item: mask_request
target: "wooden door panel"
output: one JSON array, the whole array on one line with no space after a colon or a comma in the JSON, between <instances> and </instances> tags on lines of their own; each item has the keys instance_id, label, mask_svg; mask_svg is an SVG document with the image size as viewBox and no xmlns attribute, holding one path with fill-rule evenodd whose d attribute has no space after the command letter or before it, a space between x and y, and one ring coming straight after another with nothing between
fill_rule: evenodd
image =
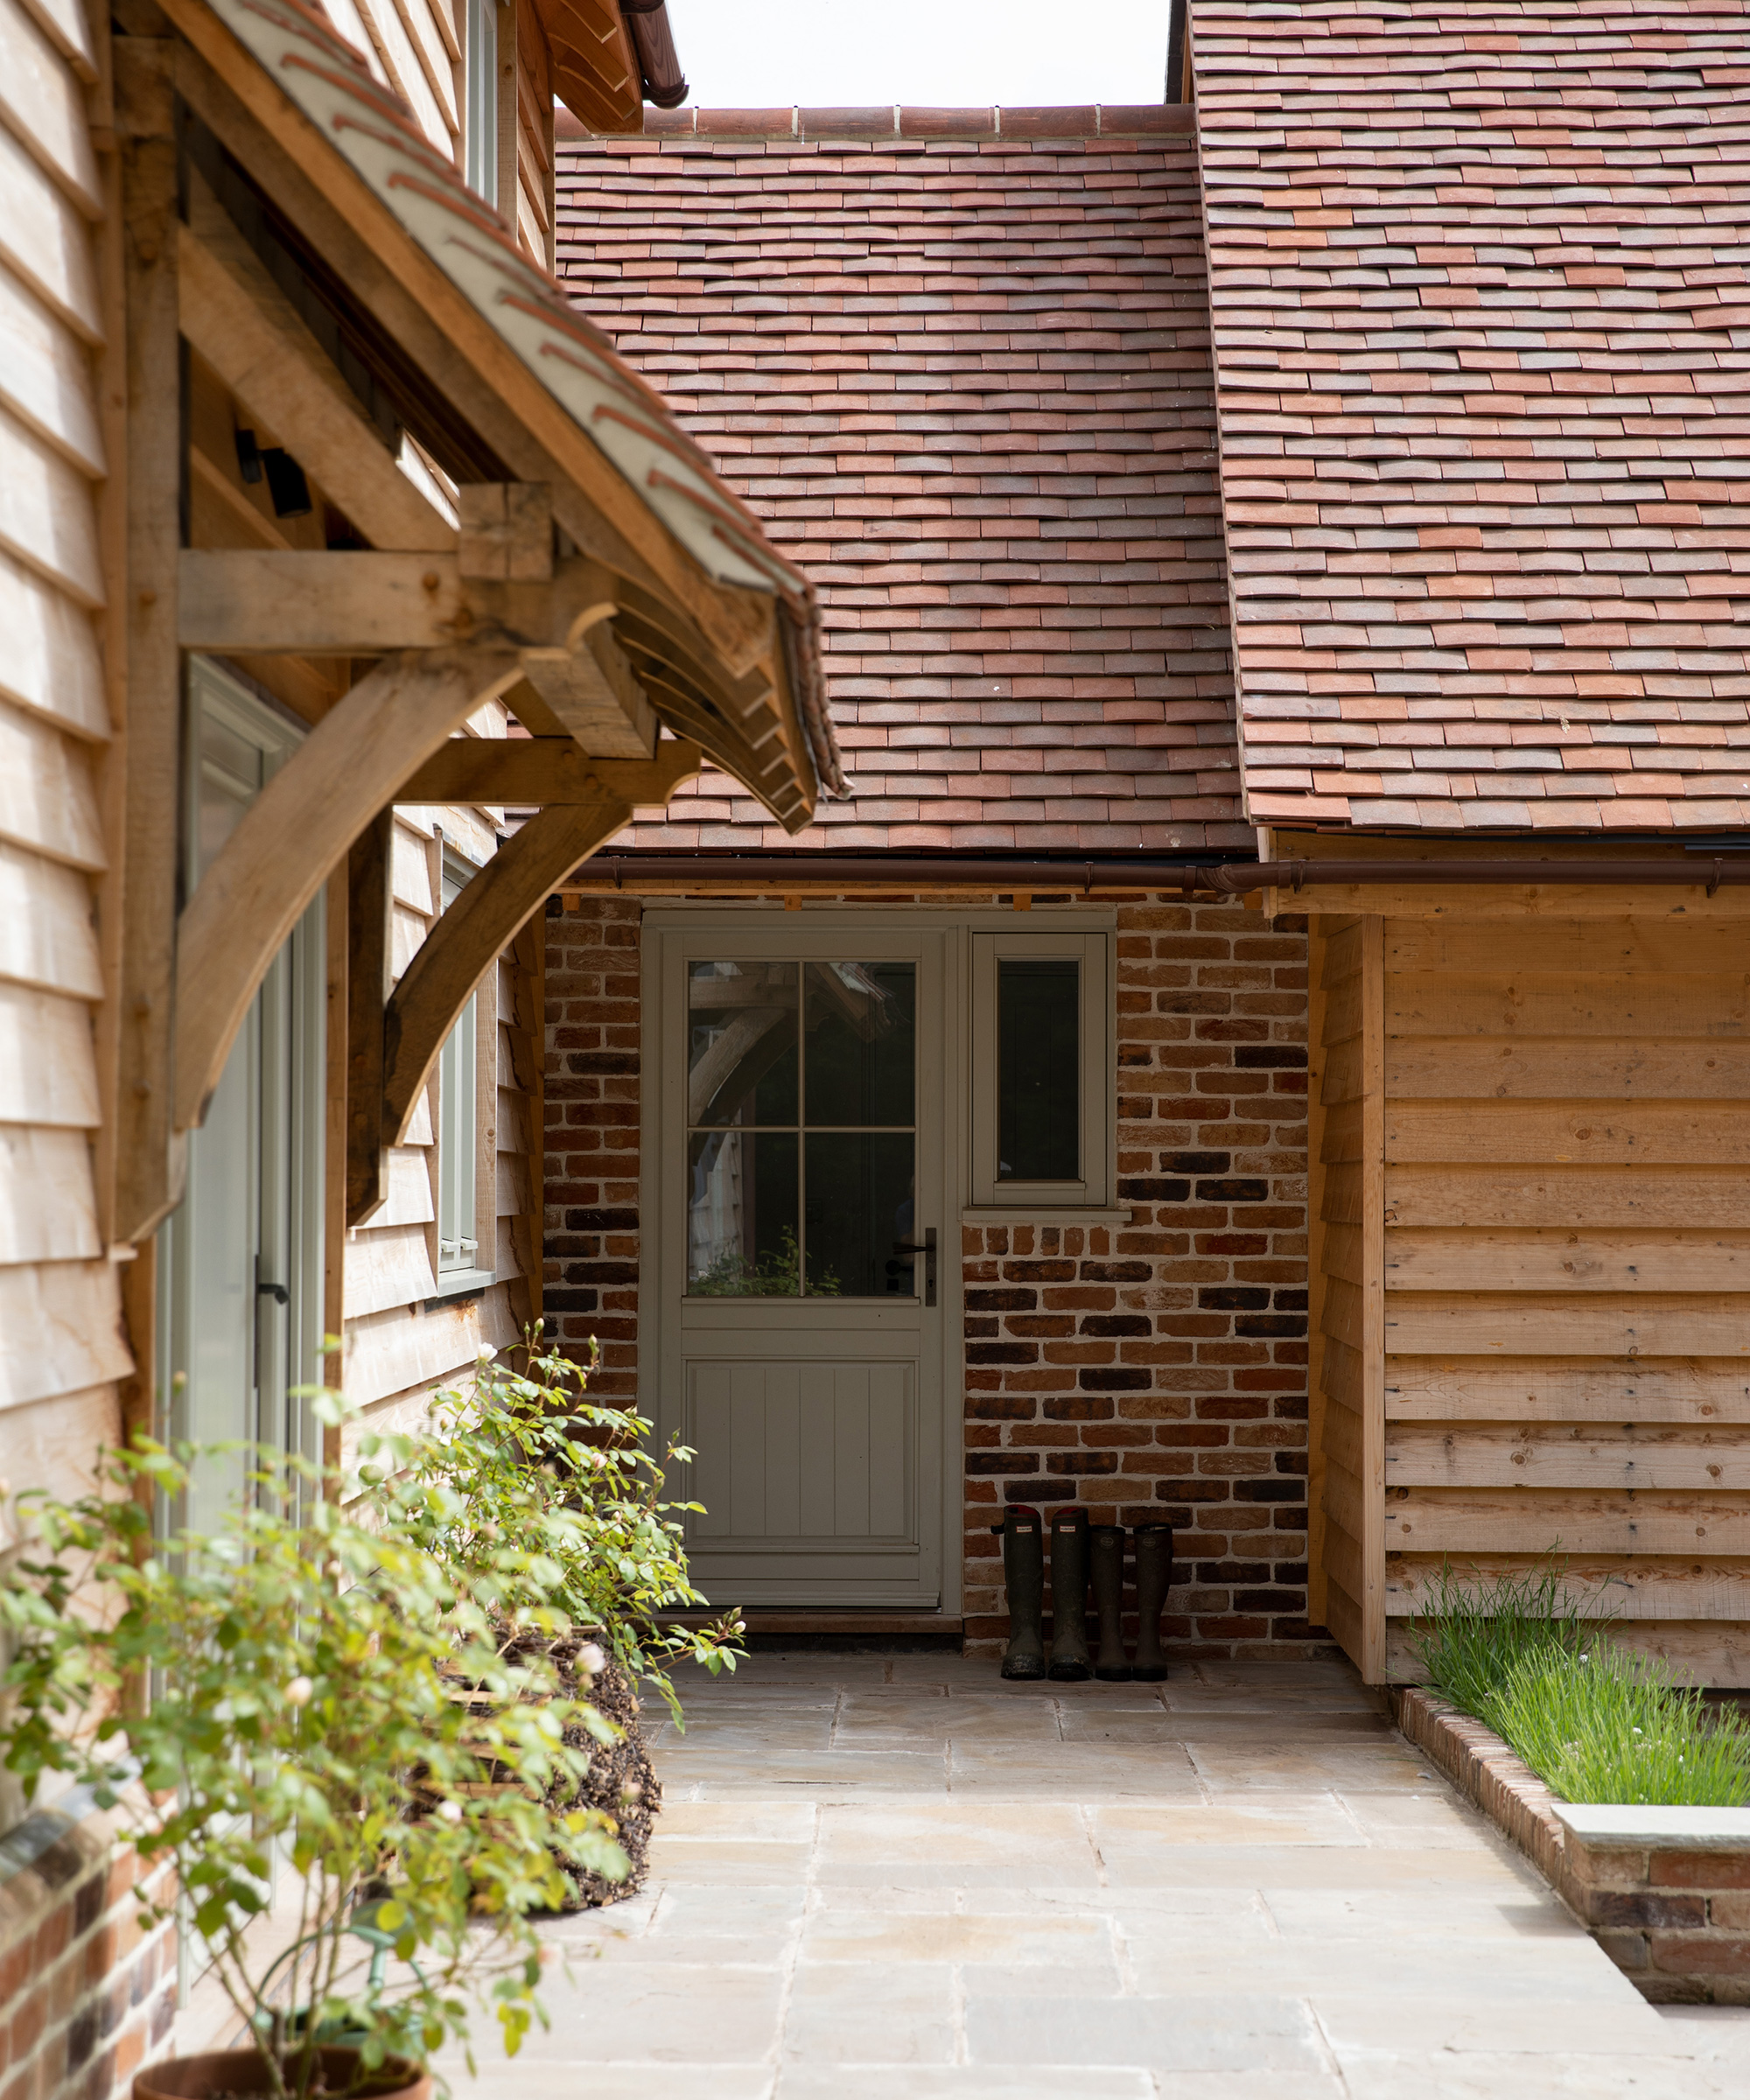
<instances>
[{"instance_id":1,"label":"wooden door panel","mask_svg":"<svg viewBox=\"0 0 1750 2100\"><path fill-rule=\"evenodd\" d=\"M914 1365L903 1362L868 1362L694 1360L688 1364L685 1439L698 1453L693 1488L706 1513L690 1520L690 1536L701 1550L840 1555L876 1547L917 1551L916 1480L918 1417Z\"/></svg>"}]
</instances>

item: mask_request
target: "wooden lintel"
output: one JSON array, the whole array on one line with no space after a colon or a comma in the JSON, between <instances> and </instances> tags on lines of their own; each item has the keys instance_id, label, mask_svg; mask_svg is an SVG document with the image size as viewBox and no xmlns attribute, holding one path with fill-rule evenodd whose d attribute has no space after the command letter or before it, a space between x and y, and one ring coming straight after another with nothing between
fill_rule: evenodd
<instances>
[{"instance_id":1,"label":"wooden lintel","mask_svg":"<svg viewBox=\"0 0 1750 2100\"><path fill-rule=\"evenodd\" d=\"M580 557L561 563L545 582L464 578L453 552L185 550L180 558L179 637L182 648L225 653L354 655L441 647L494 632L506 641L535 650L577 650L592 626L615 614L619 585L612 572Z\"/></svg>"},{"instance_id":2,"label":"wooden lintel","mask_svg":"<svg viewBox=\"0 0 1750 2100\"><path fill-rule=\"evenodd\" d=\"M178 931L174 1124L184 1130L201 1123L235 1035L275 953L359 833L392 798L402 778L483 703L508 689L519 676L515 652L500 644L389 657L352 689L261 790L206 872L183 913Z\"/></svg>"},{"instance_id":3,"label":"wooden lintel","mask_svg":"<svg viewBox=\"0 0 1750 2100\"><path fill-rule=\"evenodd\" d=\"M634 808L665 805L679 786L697 774L704 762L702 750L690 741L673 740L658 746L654 760L638 761L606 759L586 752L572 738L485 738L452 737L401 787L395 799L401 803L531 806L579 805L612 798Z\"/></svg>"},{"instance_id":4,"label":"wooden lintel","mask_svg":"<svg viewBox=\"0 0 1750 2100\"><path fill-rule=\"evenodd\" d=\"M362 1226L381 1208L386 1197L385 1147L382 1126L382 1008L390 987L392 900L393 811L387 808L380 811L351 845L347 869L346 1084L346 1112L345 1217L348 1228Z\"/></svg>"},{"instance_id":5,"label":"wooden lintel","mask_svg":"<svg viewBox=\"0 0 1750 2100\"><path fill-rule=\"evenodd\" d=\"M401 1141L448 1033L486 971L569 872L631 820L632 806L616 798L589 804L544 809L513 836L438 918L394 990L384 1013L384 1088L382 1127L388 1143Z\"/></svg>"}]
</instances>

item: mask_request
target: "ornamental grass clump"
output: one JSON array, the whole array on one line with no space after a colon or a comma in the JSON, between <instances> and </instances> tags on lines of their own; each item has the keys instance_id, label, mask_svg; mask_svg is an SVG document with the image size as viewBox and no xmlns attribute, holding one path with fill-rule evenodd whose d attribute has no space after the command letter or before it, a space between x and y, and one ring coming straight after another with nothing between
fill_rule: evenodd
<instances>
[{"instance_id":1,"label":"ornamental grass clump","mask_svg":"<svg viewBox=\"0 0 1750 2100\"><path fill-rule=\"evenodd\" d=\"M1712 1707L1700 1690L1678 1686L1663 1662L1598 1641L1582 1652L1551 1647L1522 1655L1508 1670L1482 1716L1556 1793L1571 1802L1728 1807L1750 1806L1750 1728L1735 1710Z\"/></svg>"},{"instance_id":2,"label":"ornamental grass clump","mask_svg":"<svg viewBox=\"0 0 1750 2100\"><path fill-rule=\"evenodd\" d=\"M1417 1624L1413 1634L1427 1680L1453 1704L1492 1727L1556 1794L1572 1803L1690 1806L1750 1806L1750 1726L1734 1711L1712 1707L1700 1690L1679 1686L1667 1663L1613 1644L1605 1619L1586 1616L1553 1556L1523 1574L1456 1573L1445 1564L1430 1585L1431 1612Z\"/></svg>"},{"instance_id":3,"label":"ornamental grass clump","mask_svg":"<svg viewBox=\"0 0 1750 2100\"><path fill-rule=\"evenodd\" d=\"M1522 1573L1470 1572L1461 1578L1445 1563L1428 1586L1428 1612L1414 1626L1412 1634L1427 1680L1458 1708L1480 1718L1511 1670L1525 1657L1580 1652L1595 1635L1599 1620L1579 1617L1579 1600L1569 1592L1560 1570L1552 1559Z\"/></svg>"},{"instance_id":4,"label":"ornamental grass clump","mask_svg":"<svg viewBox=\"0 0 1750 2100\"><path fill-rule=\"evenodd\" d=\"M14 1651L0 1684L0 1752L29 1790L51 1772L87 1787L146 1863L175 1869L136 1886L143 1925L177 1915L200 1936L214 1974L256 2043L262 2090L280 2100L393 2086L448 2039L466 2040L473 2003L490 2002L513 2054L534 2017L541 1960L531 1916L564 1901L567 1870L619 1879L627 1871L612 1818L582 1802L591 1742L616 1733L540 1655L507 1655L505 1626L560 1636L569 1621L551 1603L555 1572L517 1544L483 1541L472 1561L453 1563L393 1528L382 1490L411 1453L379 1438L377 1482L349 1509L333 1477L283 1453L256 1458L248 1500L214 1536L157 1535L151 1508L179 1506L204 1453L142 1440L108 1459L99 1487L76 1502L18 1496L23 1547L0 1585L0 1620ZM298 1917L290 1959L272 1965L248 1927L275 1900L276 1881ZM332 2046L356 2050L353 2083L333 2087ZM389 1961L368 1964L360 1928Z\"/></svg>"}]
</instances>

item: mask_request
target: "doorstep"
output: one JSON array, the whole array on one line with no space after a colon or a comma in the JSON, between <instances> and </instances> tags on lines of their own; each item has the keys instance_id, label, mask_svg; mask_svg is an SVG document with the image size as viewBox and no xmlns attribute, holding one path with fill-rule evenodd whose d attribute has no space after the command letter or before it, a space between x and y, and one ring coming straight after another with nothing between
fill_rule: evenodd
<instances>
[{"instance_id":1,"label":"doorstep","mask_svg":"<svg viewBox=\"0 0 1750 2100\"><path fill-rule=\"evenodd\" d=\"M963 1634L963 1618L933 1613L748 1608L738 1614L749 1634L799 1634L894 1635L909 1634ZM669 1614L667 1622L681 1628L701 1628L718 1624L722 1613Z\"/></svg>"},{"instance_id":2,"label":"doorstep","mask_svg":"<svg viewBox=\"0 0 1750 2100\"><path fill-rule=\"evenodd\" d=\"M1558 1799L1495 1733L1428 1690L1393 1687L1390 1699L1399 1730L1528 1855L1574 1914L1651 2003L1750 2004L1750 1810L1571 1804Z\"/></svg>"}]
</instances>

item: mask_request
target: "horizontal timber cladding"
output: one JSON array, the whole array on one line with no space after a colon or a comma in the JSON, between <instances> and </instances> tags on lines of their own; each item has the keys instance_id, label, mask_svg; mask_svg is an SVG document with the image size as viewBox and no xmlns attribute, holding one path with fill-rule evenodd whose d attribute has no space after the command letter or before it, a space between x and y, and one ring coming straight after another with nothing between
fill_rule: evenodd
<instances>
[{"instance_id":1,"label":"horizontal timber cladding","mask_svg":"<svg viewBox=\"0 0 1750 2100\"><path fill-rule=\"evenodd\" d=\"M1382 1536L1386 1667L1414 1674L1408 1620L1444 1564L1460 1576L1524 1569L1555 1551L1587 1610L1619 1621L1620 1634L1718 1684L1750 1684L1750 979L1730 928L1627 917L1562 920L1378 921L1382 955ZM1352 1251L1334 1237L1325 1328L1356 1347Z\"/></svg>"}]
</instances>

